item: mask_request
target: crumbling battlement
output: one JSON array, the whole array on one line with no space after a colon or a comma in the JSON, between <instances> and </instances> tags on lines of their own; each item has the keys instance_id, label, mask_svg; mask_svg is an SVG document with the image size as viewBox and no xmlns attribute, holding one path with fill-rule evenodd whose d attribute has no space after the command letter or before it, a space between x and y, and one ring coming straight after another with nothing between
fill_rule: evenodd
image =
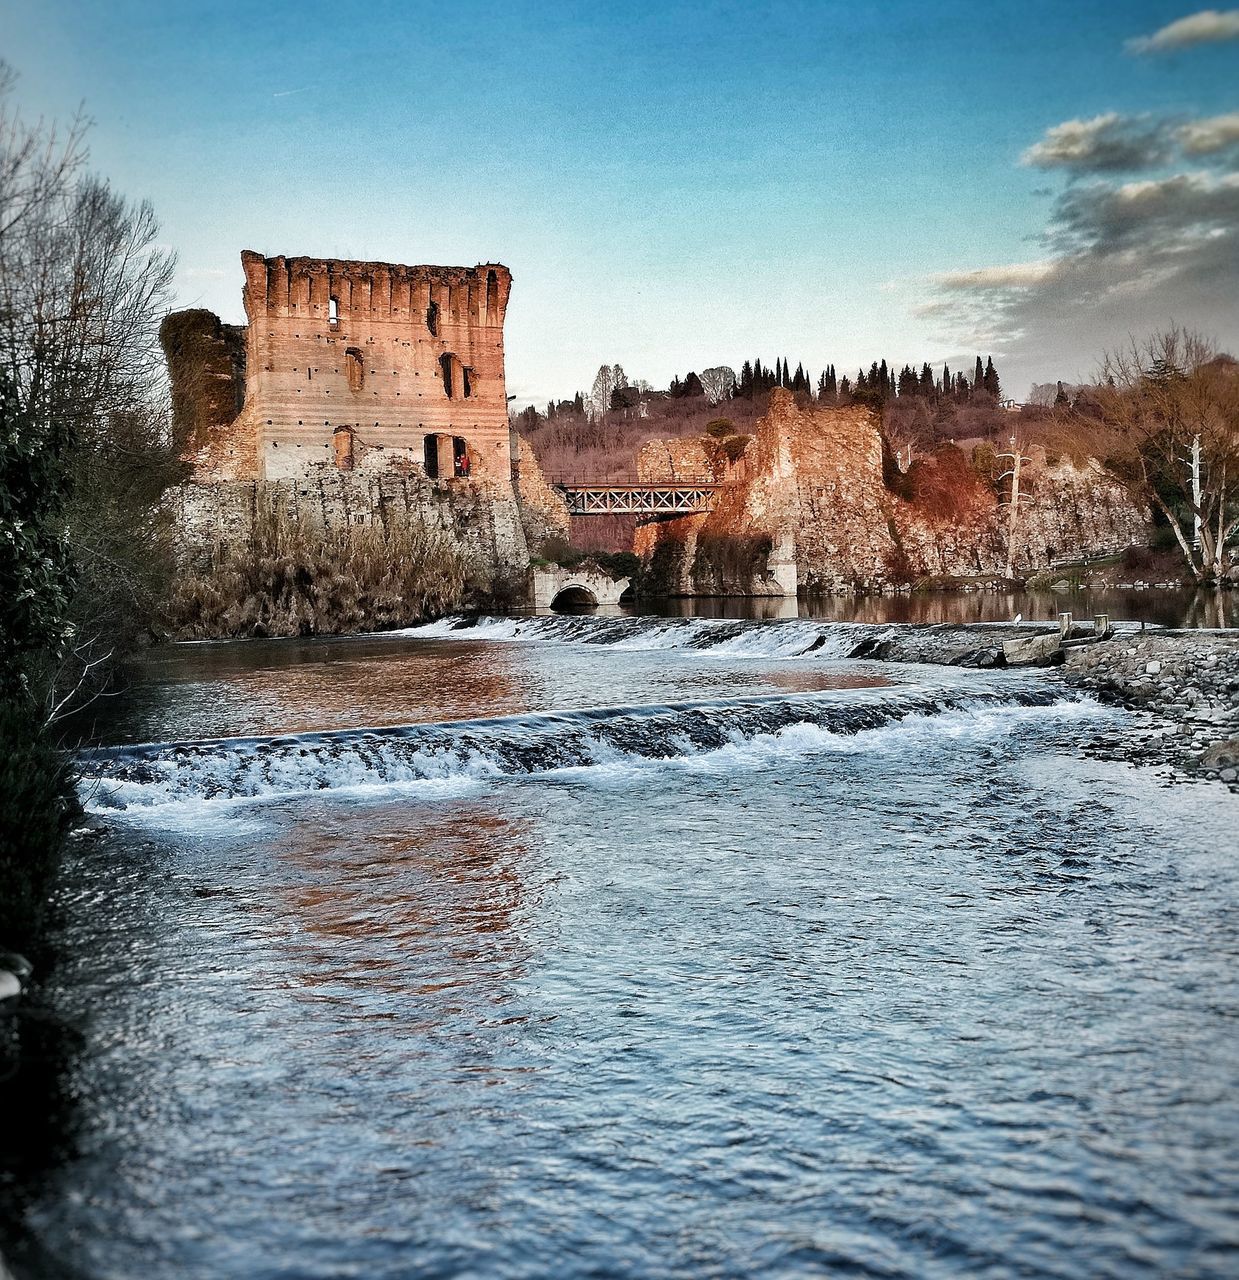
<instances>
[{"instance_id":1,"label":"crumbling battlement","mask_svg":"<svg viewBox=\"0 0 1239 1280\"><path fill-rule=\"evenodd\" d=\"M165 349L174 386L189 388L180 405L186 453L199 482L291 478L309 474L323 462L347 473L366 452L418 465L432 481L477 474L508 483L510 462L502 328L512 281L507 268L493 263L464 268L263 255L247 250L241 256L245 277L243 298L249 324L244 333L244 406L239 414L200 397L203 359L223 360L201 334L188 344L174 340L181 331L202 329L185 323L183 312L169 318ZM225 347L234 330L210 317L219 329ZM197 388L197 410L188 409Z\"/></svg>"}]
</instances>

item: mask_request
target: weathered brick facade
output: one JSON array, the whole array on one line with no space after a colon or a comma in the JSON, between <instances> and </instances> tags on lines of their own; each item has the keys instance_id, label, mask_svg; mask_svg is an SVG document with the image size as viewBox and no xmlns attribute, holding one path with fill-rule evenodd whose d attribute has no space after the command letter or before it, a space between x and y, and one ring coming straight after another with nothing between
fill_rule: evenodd
<instances>
[{"instance_id":1,"label":"weathered brick facade","mask_svg":"<svg viewBox=\"0 0 1239 1280\"><path fill-rule=\"evenodd\" d=\"M160 330L173 388L174 435L193 469L193 480L169 495L189 563L206 562L223 548L244 547L259 511L282 510L300 523L326 530L393 520L444 531L469 553L482 580L513 581L528 569L530 544L566 534L569 516L561 498L547 487L531 451L521 459L508 423L502 330L512 277L499 263L462 268L264 256L244 251L246 328L222 325L209 311L186 311L169 316Z\"/></svg>"},{"instance_id":2,"label":"weathered brick facade","mask_svg":"<svg viewBox=\"0 0 1239 1280\"><path fill-rule=\"evenodd\" d=\"M509 482L510 460L502 326L511 285L511 274L500 264L459 267L411 266L327 259L272 257L245 250L241 256L246 279L243 297L249 323L245 338L244 407L238 416L221 415L208 440L195 433L191 457L198 481L281 479L310 475L324 466L350 472L369 454L371 463L397 459L420 467L434 480L466 475ZM179 372L169 351L174 381Z\"/></svg>"}]
</instances>

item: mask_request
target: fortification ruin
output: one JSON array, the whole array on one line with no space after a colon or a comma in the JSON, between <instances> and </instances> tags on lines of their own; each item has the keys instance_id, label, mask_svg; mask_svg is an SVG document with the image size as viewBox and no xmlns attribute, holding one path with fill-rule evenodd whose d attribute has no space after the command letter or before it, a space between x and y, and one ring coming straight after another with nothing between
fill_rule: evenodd
<instances>
[{"instance_id":1,"label":"fortification ruin","mask_svg":"<svg viewBox=\"0 0 1239 1280\"><path fill-rule=\"evenodd\" d=\"M529 547L568 533L568 512L508 425L502 330L511 286L510 271L496 262L465 268L264 255L248 250L241 254L247 326L229 326L208 310L188 310L168 316L160 331L171 380L174 435L181 454L192 467L192 480L168 494L188 563L203 566L249 544L255 530L275 514L321 531L398 523L441 532L469 557L471 583L518 584L529 571Z\"/></svg>"},{"instance_id":2,"label":"fortification ruin","mask_svg":"<svg viewBox=\"0 0 1239 1280\"><path fill-rule=\"evenodd\" d=\"M295 479L331 468L344 473L400 461L435 480L474 476L508 480L511 458L504 365L503 324L512 280L508 269L496 262L465 268L264 255L248 250L240 255L245 275L243 298L248 321L243 340L208 311L171 315L162 331L174 390L175 428L197 482ZM224 384L244 386L242 405L219 390Z\"/></svg>"}]
</instances>

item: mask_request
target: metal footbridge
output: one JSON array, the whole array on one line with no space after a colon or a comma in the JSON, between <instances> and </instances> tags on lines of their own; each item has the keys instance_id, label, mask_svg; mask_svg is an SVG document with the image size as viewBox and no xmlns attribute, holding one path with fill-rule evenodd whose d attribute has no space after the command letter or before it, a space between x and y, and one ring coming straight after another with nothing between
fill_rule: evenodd
<instances>
[{"instance_id":1,"label":"metal footbridge","mask_svg":"<svg viewBox=\"0 0 1239 1280\"><path fill-rule=\"evenodd\" d=\"M653 519L710 512L720 485L709 483L660 484L624 483L585 483L573 481L553 482L553 487L561 493L572 515L633 514Z\"/></svg>"}]
</instances>

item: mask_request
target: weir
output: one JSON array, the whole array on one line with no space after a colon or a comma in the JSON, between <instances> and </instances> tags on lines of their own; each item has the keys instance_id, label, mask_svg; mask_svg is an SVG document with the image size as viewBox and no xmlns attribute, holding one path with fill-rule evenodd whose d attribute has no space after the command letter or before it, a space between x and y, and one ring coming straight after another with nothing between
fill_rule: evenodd
<instances>
[{"instance_id":1,"label":"weir","mask_svg":"<svg viewBox=\"0 0 1239 1280\"><path fill-rule=\"evenodd\" d=\"M322 792L428 783L493 783L501 779L626 761L656 764L722 750L761 749L787 730L800 734L795 751L819 752L867 732L895 729L902 723L943 724L952 729L999 714L1004 724L1017 713L1069 707L1079 700L1060 689L1022 687L975 689L900 686L592 708L484 719L254 737L143 744L83 751L78 757L83 802L90 813L146 812L201 801L263 801Z\"/></svg>"}]
</instances>

